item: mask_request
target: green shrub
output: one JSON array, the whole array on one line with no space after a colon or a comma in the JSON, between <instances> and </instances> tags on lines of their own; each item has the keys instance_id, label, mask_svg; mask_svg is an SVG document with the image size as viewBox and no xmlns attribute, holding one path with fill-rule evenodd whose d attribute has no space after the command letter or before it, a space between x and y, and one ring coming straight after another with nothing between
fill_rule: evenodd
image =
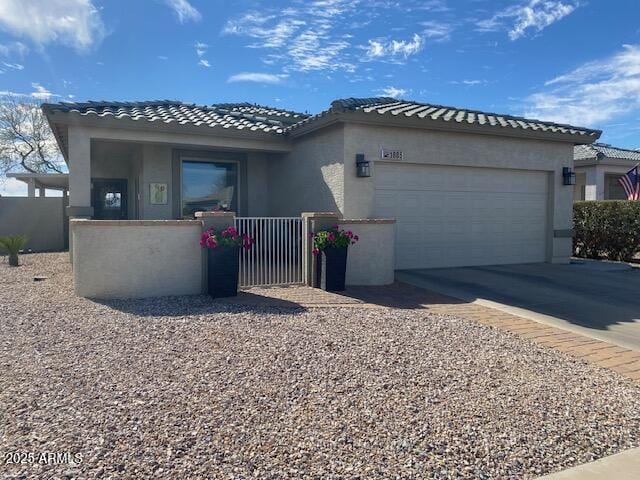
<instances>
[{"instance_id":1,"label":"green shrub","mask_svg":"<svg viewBox=\"0 0 640 480\"><path fill-rule=\"evenodd\" d=\"M0 250L6 250L9 255L9 266L19 266L18 258L18 254L25 246L27 241L27 237L23 236L5 236L0 238Z\"/></svg>"},{"instance_id":2,"label":"green shrub","mask_svg":"<svg viewBox=\"0 0 640 480\"><path fill-rule=\"evenodd\" d=\"M574 252L577 257L596 258L605 257L611 260L627 261L633 258L635 254L640 253L640 201L588 201L574 203L574 226L575 230L574 245Z\"/></svg>"}]
</instances>

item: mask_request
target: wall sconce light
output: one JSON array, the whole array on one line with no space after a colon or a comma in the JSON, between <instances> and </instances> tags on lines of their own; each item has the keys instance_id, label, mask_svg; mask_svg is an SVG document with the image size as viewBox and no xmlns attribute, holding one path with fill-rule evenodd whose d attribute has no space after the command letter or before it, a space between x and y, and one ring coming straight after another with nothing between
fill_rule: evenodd
<instances>
[{"instance_id":1,"label":"wall sconce light","mask_svg":"<svg viewBox=\"0 0 640 480\"><path fill-rule=\"evenodd\" d=\"M576 184L576 175L574 171L572 171L570 167L563 167L562 175L563 177L563 185L567 186L571 186Z\"/></svg>"},{"instance_id":2,"label":"wall sconce light","mask_svg":"<svg viewBox=\"0 0 640 480\"><path fill-rule=\"evenodd\" d=\"M365 154L356 154L356 168L358 177L371 177L370 165L370 161L365 160Z\"/></svg>"}]
</instances>

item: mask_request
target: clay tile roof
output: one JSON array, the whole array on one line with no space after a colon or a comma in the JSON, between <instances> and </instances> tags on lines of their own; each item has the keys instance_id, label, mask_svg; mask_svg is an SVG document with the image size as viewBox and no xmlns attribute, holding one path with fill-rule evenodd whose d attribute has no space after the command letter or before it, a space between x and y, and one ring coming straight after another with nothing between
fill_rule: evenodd
<instances>
[{"instance_id":1,"label":"clay tile roof","mask_svg":"<svg viewBox=\"0 0 640 480\"><path fill-rule=\"evenodd\" d=\"M137 102L99 102L93 101L81 103L71 102L64 102L43 105L43 109L53 112L58 111L68 113L73 113L88 117L92 116L106 118L127 119L138 121L173 123L198 126L219 127L227 129L234 128L240 130L246 129L268 133L283 134L286 127L307 117L305 114L269 107L245 103L238 103L216 104L209 106L183 103L179 101L164 100Z\"/></svg>"},{"instance_id":2,"label":"clay tile roof","mask_svg":"<svg viewBox=\"0 0 640 480\"><path fill-rule=\"evenodd\" d=\"M590 145L579 145L574 148L574 160L589 159L597 159L610 158L627 160L631 161L640 162L640 150L627 149L614 147L608 144L600 143L595 143Z\"/></svg>"},{"instance_id":3,"label":"clay tile roof","mask_svg":"<svg viewBox=\"0 0 640 480\"><path fill-rule=\"evenodd\" d=\"M304 119L290 127L289 130L293 130L329 114L360 111L370 115L376 115L424 119L451 124L468 124L483 125L504 129L527 130L583 136L592 139L597 138L602 134L600 130L591 129L520 117L425 103L401 100L388 97L375 97L371 98L354 98L340 99L332 102L330 109L315 116Z\"/></svg>"}]
</instances>

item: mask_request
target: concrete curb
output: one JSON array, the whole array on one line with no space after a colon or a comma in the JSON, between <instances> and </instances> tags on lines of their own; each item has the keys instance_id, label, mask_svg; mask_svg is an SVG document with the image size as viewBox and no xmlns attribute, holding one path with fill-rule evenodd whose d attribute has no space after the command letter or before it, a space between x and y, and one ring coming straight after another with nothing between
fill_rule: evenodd
<instances>
[{"instance_id":1,"label":"concrete curb","mask_svg":"<svg viewBox=\"0 0 640 480\"><path fill-rule=\"evenodd\" d=\"M640 448L635 448L585 464L552 474L537 478L540 480L600 480L604 479L617 480L635 480L639 478L640 466Z\"/></svg>"}]
</instances>

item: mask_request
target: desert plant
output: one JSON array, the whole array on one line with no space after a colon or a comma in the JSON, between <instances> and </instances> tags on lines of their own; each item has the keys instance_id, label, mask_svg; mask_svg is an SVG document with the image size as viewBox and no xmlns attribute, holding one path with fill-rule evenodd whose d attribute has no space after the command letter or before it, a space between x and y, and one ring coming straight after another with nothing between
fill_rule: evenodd
<instances>
[{"instance_id":1,"label":"desert plant","mask_svg":"<svg viewBox=\"0 0 640 480\"><path fill-rule=\"evenodd\" d=\"M574 226L575 230L574 245L574 252L577 257L596 258L605 257L611 260L627 261L633 259L634 255L640 252L640 202L634 201L588 201L574 203Z\"/></svg>"},{"instance_id":2,"label":"desert plant","mask_svg":"<svg viewBox=\"0 0 640 480\"><path fill-rule=\"evenodd\" d=\"M0 249L7 251L9 256L9 265L16 267L19 265L18 253L25 247L27 240L26 236L17 235L15 236L8 236L0 237Z\"/></svg>"}]
</instances>

